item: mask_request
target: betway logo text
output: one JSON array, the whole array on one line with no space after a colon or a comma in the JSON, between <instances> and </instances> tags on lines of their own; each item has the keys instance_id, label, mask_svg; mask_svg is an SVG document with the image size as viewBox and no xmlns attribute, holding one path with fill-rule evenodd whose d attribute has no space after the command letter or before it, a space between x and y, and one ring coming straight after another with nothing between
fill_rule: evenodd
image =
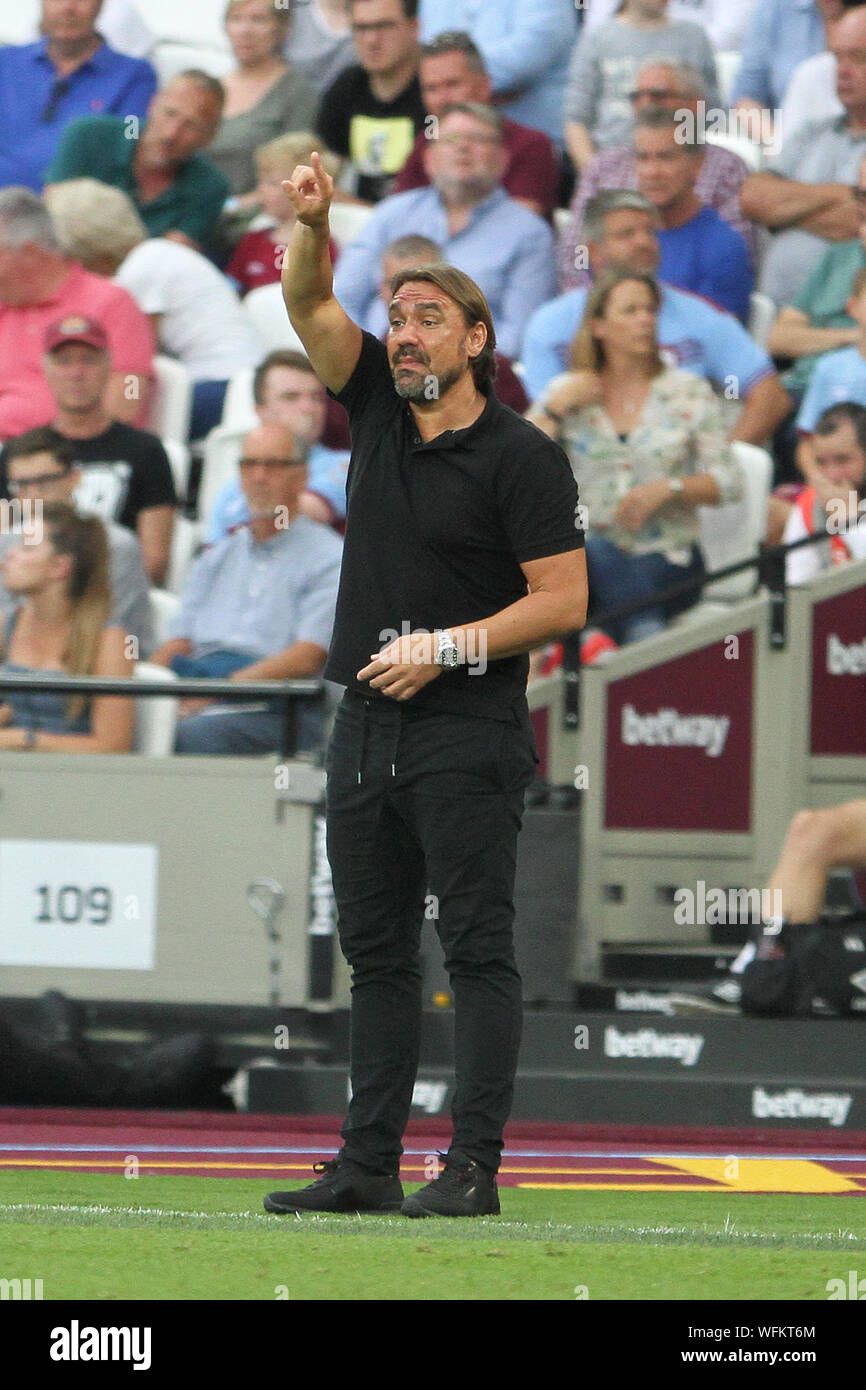
<instances>
[{"instance_id":1,"label":"betway logo text","mask_svg":"<svg viewBox=\"0 0 866 1390\"><path fill-rule=\"evenodd\" d=\"M622 742L630 746L692 747L703 748L707 756L719 757L724 749L730 725L730 718L726 716L700 715L681 715L676 709L664 708L653 714L639 715L633 705L625 704L622 711Z\"/></svg>"},{"instance_id":2,"label":"betway logo text","mask_svg":"<svg viewBox=\"0 0 866 1390\"><path fill-rule=\"evenodd\" d=\"M827 642L827 672L832 675L861 675L866 673L866 640L848 645L842 642L836 634L829 634Z\"/></svg>"},{"instance_id":3,"label":"betway logo text","mask_svg":"<svg viewBox=\"0 0 866 1390\"><path fill-rule=\"evenodd\" d=\"M826 1119L834 1128L845 1124L852 1102L852 1095L845 1093L807 1093L798 1089L790 1089L783 1092L770 1093L757 1086L752 1092L752 1115L757 1118L799 1119Z\"/></svg>"},{"instance_id":4,"label":"betway logo text","mask_svg":"<svg viewBox=\"0 0 866 1390\"><path fill-rule=\"evenodd\" d=\"M633 1032L621 1032L613 1026L607 1026L604 1035L604 1053L610 1057L627 1057L641 1059L675 1059L685 1066L694 1066L698 1060L705 1041L703 1036L674 1033L662 1033L650 1028L643 1029Z\"/></svg>"}]
</instances>

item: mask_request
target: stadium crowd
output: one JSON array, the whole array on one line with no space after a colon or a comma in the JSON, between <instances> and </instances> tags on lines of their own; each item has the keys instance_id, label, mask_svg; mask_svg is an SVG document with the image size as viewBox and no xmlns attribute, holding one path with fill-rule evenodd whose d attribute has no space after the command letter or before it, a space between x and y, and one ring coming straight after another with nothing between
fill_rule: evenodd
<instances>
[{"instance_id":1,"label":"stadium crowd","mask_svg":"<svg viewBox=\"0 0 866 1390\"><path fill-rule=\"evenodd\" d=\"M318 674L331 636L346 501L348 425L305 359L282 304L279 280L294 213L282 183L317 150L338 184L331 225L335 291L346 312L373 335L385 336L390 277L413 264L444 260L473 276L494 314L500 398L564 447L587 509L587 560L595 615L702 574L704 509L745 503L749 444L768 449L774 463L764 539L776 544L818 532L845 505L852 530L789 557L791 583L866 551L858 523L866 482L866 4L848 0L422 0L227 0L223 43L166 43L143 0L41 0L32 41L0 46L0 480L11 526L0 537L1 669L132 675L135 660L236 680ZM45 697L0 705L1 746L112 751L133 746L132 702ZM265 752L279 741L278 712L187 702L180 707L177 752ZM695 595L584 633L584 661L657 631ZM39 544L25 532L21 512L39 502L46 522ZM302 729L303 747L321 737L314 720ZM551 648L536 655L535 670L558 660Z\"/></svg>"}]
</instances>

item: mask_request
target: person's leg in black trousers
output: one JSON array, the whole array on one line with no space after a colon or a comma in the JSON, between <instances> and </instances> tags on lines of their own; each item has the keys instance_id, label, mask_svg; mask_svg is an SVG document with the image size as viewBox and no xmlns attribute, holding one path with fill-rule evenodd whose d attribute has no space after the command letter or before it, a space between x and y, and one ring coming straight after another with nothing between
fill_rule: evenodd
<instances>
[{"instance_id":1,"label":"person's leg in black trousers","mask_svg":"<svg viewBox=\"0 0 866 1390\"><path fill-rule=\"evenodd\" d=\"M427 885L438 900L438 926L454 991L456 1084L452 1155L475 1160L495 1172L500 1160L503 1127L510 1109L521 1027L521 989L513 953L513 894L516 846L525 788L534 773L534 758L527 730L496 720L440 715L415 718L402 706L369 706L352 699L340 709L329 756L328 845L338 909L341 945L353 969L352 1026L352 1100L343 1130L344 1156L377 1172L396 1172L417 1067L421 1009L418 951Z\"/></svg>"},{"instance_id":2,"label":"person's leg in black trousers","mask_svg":"<svg viewBox=\"0 0 866 1390\"><path fill-rule=\"evenodd\" d=\"M418 1063L421 1015L420 937L426 889L426 874L422 850L391 802L392 772L403 714L396 704L367 709L361 700L350 700L338 709L327 760L328 775L327 796L328 852L339 916L338 925L341 947L352 968L350 1067L352 1098L343 1131L345 1157L375 1172L397 1174Z\"/></svg>"},{"instance_id":3,"label":"person's leg in black trousers","mask_svg":"<svg viewBox=\"0 0 866 1390\"><path fill-rule=\"evenodd\" d=\"M513 953L513 903L517 838L521 823L525 790L536 770L530 744L515 726L488 719L442 716L413 727L412 756L401 760L404 776L411 779L405 791L398 785L394 800L424 846L428 884L438 907L437 926L454 999L455 1029L455 1089L452 1111L454 1131L448 1157L457 1162L474 1160L495 1173L500 1164L504 1126L510 1112L522 1027L522 988Z\"/></svg>"}]
</instances>

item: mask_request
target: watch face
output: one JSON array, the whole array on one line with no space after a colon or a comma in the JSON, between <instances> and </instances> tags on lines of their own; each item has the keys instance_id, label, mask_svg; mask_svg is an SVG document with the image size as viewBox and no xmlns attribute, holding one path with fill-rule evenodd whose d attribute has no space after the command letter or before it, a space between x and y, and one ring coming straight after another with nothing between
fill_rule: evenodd
<instances>
[{"instance_id":1,"label":"watch face","mask_svg":"<svg viewBox=\"0 0 866 1390\"><path fill-rule=\"evenodd\" d=\"M456 646L444 646L439 653L437 659L439 664L445 667L456 667L459 663L459 654Z\"/></svg>"}]
</instances>

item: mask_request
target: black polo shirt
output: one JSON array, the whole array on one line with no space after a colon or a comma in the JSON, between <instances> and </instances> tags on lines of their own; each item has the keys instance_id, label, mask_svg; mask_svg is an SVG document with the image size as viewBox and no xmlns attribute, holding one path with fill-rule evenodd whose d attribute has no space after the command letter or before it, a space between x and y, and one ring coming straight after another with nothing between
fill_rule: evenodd
<instances>
[{"instance_id":1,"label":"black polo shirt","mask_svg":"<svg viewBox=\"0 0 866 1390\"><path fill-rule=\"evenodd\" d=\"M578 492L570 464L561 448L490 394L481 416L471 426L422 443L409 405L395 391L385 345L365 332L360 358L352 376L337 397L351 420L352 450L347 482L347 523L335 625L325 676L359 693L388 699L355 676L386 643L405 632L453 627L485 620L526 595L528 585L519 564L583 547L584 538L576 520ZM485 672L472 674L470 665L448 670L406 703L414 708L508 719L525 692L529 658L523 655L490 661Z\"/></svg>"}]
</instances>

